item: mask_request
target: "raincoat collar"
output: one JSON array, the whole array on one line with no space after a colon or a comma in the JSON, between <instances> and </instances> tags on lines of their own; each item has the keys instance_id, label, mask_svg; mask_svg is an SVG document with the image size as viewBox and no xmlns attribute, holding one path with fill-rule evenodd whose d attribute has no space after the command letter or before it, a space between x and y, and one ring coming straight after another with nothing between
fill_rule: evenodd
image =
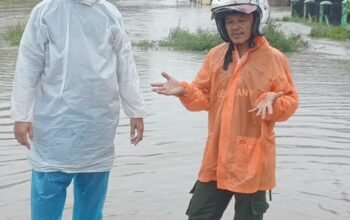
<instances>
[{"instance_id":1,"label":"raincoat collar","mask_svg":"<svg viewBox=\"0 0 350 220\"><path fill-rule=\"evenodd\" d=\"M263 45L268 44L268 43L267 39L263 36L256 36L255 38L255 42L254 47L248 49L249 52L254 50L258 48ZM235 45L235 47L235 52L237 49Z\"/></svg>"},{"instance_id":2,"label":"raincoat collar","mask_svg":"<svg viewBox=\"0 0 350 220\"><path fill-rule=\"evenodd\" d=\"M265 45L269 45L268 41L267 40L264 36L257 36L255 39L255 43L254 47L248 49L248 51L246 51L242 57L239 56L238 51L237 49L233 50L232 56L235 57L235 58L241 66L244 65L247 60L250 53L261 47Z\"/></svg>"},{"instance_id":3,"label":"raincoat collar","mask_svg":"<svg viewBox=\"0 0 350 220\"><path fill-rule=\"evenodd\" d=\"M255 39L255 46L251 49L254 50L261 46L267 44L268 46L268 42L267 39L263 36L257 36Z\"/></svg>"}]
</instances>

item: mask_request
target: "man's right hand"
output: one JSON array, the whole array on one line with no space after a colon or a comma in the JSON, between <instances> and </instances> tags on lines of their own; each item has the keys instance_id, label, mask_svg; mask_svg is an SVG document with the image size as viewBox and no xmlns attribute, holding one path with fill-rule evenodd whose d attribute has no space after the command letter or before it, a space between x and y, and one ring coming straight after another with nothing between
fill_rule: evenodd
<instances>
[{"instance_id":1,"label":"man's right hand","mask_svg":"<svg viewBox=\"0 0 350 220\"><path fill-rule=\"evenodd\" d=\"M170 96L170 95L179 97L184 95L185 93L185 88L183 88L177 80L166 73L164 72L162 72L162 76L168 81L164 83L153 83L151 84L152 88L152 91L156 92L156 93L165 95Z\"/></svg>"},{"instance_id":2,"label":"man's right hand","mask_svg":"<svg viewBox=\"0 0 350 220\"><path fill-rule=\"evenodd\" d=\"M26 146L29 150L30 148L30 140L34 139L33 138L32 122L15 122L14 128L14 132L15 138L20 144Z\"/></svg>"}]
</instances>

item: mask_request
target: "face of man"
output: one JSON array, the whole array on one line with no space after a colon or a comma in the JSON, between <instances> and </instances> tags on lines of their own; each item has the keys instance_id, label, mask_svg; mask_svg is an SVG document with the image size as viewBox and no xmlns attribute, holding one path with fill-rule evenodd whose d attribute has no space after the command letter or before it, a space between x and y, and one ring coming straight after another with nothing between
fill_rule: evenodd
<instances>
[{"instance_id":1,"label":"face of man","mask_svg":"<svg viewBox=\"0 0 350 220\"><path fill-rule=\"evenodd\" d=\"M252 28L254 20L254 18L253 14L235 13L237 14L229 15L225 16L225 23L228 34L231 40L234 44L238 46L243 45L248 45L249 43L249 39L252 33Z\"/></svg>"}]
</instances>

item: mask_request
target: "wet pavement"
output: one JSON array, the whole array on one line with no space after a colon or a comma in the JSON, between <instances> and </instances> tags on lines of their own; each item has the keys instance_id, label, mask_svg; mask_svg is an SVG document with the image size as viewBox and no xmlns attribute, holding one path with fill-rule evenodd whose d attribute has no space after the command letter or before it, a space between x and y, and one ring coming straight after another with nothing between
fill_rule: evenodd
<instances>
[{"instance_id":1,"label":"wet pavement","mask_svg":"<svg viewBox=\"0 0 350 220\"><path fill-rule=\"evenodd\" d=\"M296 114L287 122L281 123L276 127L277 143L277 186L273 191L273 199L265 219L272 220L343 220L350 219L350 54L350 42L343 43L321 39L311 39L305 37L310 46L298 53L288 54L293 75L300 96L300 105ZM145 138L139 146L134 147L128 143L129 133L128 120L123 114L116 136L116 162L111 174L109 190L105 206L105 220L177 220L186 219L185 213L190 197L188 193L194 183L201 160L206 139L206 125L207 121L205 112L195 113L187 112L176 98L159 96L151 92L149 86L151 82L161 81L160 72L165 71L182 80L192 80L200 66L205 54L160 49L156 50L142 50L134 47L136 60L140 75L142 88L149 112L145 122ZM26 149L18 145L12 136L12 121L9 115L10 95L17 50L0 38L0 220L29 220L30 174L30 167L26 159ZM147 40L159 40L168 35L170 29L179 25L193 31L200 27L215 30L215 25L210 19L210 8L185 0L181 1L171 0L121 0L115 2L124 16L125 25L132 41ZM7 26L27 19L34 2L29 0L7 5L0 5L0 33L4 32ZM282 29L287 32L308 34L308 28L300 24L283 23ZM69 194L63 219L70 219L73 199ZM290 13L285 8L274 8L272 16L280 18ZM233 200L225 214L223 220L233 219Z\"/></svg>"}]
</instances>

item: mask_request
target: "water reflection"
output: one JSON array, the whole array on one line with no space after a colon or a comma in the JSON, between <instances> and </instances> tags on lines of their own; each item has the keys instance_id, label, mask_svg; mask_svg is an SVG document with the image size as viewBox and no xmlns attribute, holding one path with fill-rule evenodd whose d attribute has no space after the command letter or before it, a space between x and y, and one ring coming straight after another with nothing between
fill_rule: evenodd
<instances>
[{"instance_id":1,"label":"water reflection","mask_svg":"<svg viewBox=\"0 0 350 220\"><path fill-rule=\"evenodd\" d=\"M278 146L277 169L278 186L273 192L273 201L265 219L278 220L311 220L350 219L350 149L350 86L349 43L341 43L323 40L311 40L310 47L301 53L288 54L293 74L300 97L300 107L295 117L286 123L280 124L276 130ZM123 115L116 137L117 155L111 178L109 192L105 208L105 219L152 220L174 220L185 219L184 213L190 197L187 193L196 177L206 139L206 113L188 113L175 98L158 96L150 92L149 83L161 81L160 72L165 70L177 78L190 81L200 66L205 54L171 51L162 49L145 51L135 48L135 54L142 84L142 90L148 106L148 116L145 120L146 124L145 139L139 147L133 147L128 142L128 119ZM26 160L26 150L15 142L12 133L12 122L9 116L10 94L17 48L11 47L0 38L0 194L0 214L2 219L29 219L29 192L30 168ZM180 1L172 0L120 0L112 2L121 9L127 29L132 41L148 39L157 40L167 36L170 29L180 25L191 30L202 28L215 29L215 25L210 19L210 8L185 0ZM33 4L29 1L8 6L0 6L0 33L3 33L8 24L26 19ZM69 197L64 219L70 219L73 198ZM285 9L273 9L273 17L282 17L290 12ZM232 219L233 208L231 204L222 220ZM300 31L302 27L292 24L284 26L292 32Z\"/></svg>"}]
</instances>

